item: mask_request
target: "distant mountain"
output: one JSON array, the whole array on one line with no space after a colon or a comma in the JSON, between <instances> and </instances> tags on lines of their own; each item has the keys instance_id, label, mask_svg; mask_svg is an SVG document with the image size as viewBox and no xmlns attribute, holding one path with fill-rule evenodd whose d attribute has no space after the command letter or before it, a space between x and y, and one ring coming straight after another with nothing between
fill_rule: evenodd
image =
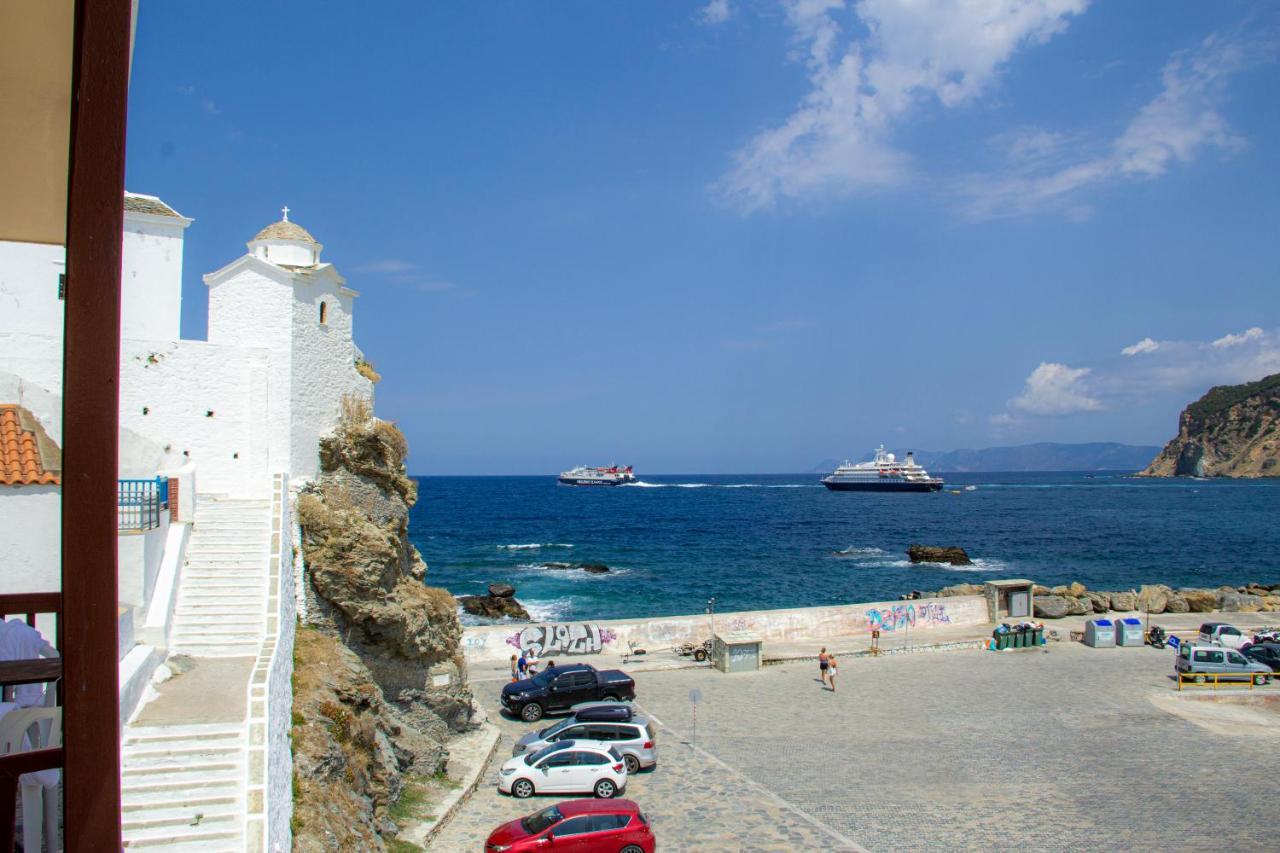
<instances>
[{"instance_id":1,"label":"distant mountain","mask_svg":"<svg viewBox=\"0 0 1280 853\"><path fill-rule=\"evenodd\" d=\"M1212 387L1201 399L1190 405L1181 413L1178 433L1141 474L1145 476L1204 476L1247 477L1280 476L1280 373L1243 385Z\"/></svg>"},{"instance_id":2,"label":"distant mountain","mask_svg":"<svg viewBox=\"0 0 1280 853\"><path fill-rule=\"evenodd\" d=\"M1137 446L1108 442L1069 444L1045 442L1018 446L946 451L914 450L916 461L931 472L1015 472L1038 471L1141 470L1161 449L1154 446ZM840 463L836 460L823 460L813 471L830 472ZM900 459L906 456L906 448L895 451ZM869 461L875 454L867 453L858 461Z\"/></svg>"}]
</instances>

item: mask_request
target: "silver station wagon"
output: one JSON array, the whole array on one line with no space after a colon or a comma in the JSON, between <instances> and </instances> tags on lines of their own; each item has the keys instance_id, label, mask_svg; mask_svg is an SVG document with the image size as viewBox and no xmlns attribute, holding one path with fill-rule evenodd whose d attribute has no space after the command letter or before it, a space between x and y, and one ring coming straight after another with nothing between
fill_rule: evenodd
<instances>
[{"instance_id":1,"label":"silver station wagon","mask_svg":"<svg viewBox=\"0 0 1280 853\"><path fill-rule=\"evenodd\" d=\"M570 718L548 727L526 734L517 741L513 749L513 756L541 749L553 743L564 740L581 740L598 741L617 750L623 756L628 774L634 774L644 768L653 767L657 762L657 750L653 723L645 717L637 715L628 721L586 722Z\"/></svg>"},{"instance_id":2,"label":"silver station wagon","mask_svg":"<svg viewBox=\"0 0 1280 853\"><path fill-rule=\"evenodd\" d=\"M1215 674L1220 677L1233 676L1246 680L1252 679L1256 684L1269 683L1272 674L1270 667L1249 659L1239 651L1215 645L1182 643L1175 660L1175 673L1180 677L1192 676L1195 683L1205 683L1207 674Z\"/></svg>"}]
</instances>

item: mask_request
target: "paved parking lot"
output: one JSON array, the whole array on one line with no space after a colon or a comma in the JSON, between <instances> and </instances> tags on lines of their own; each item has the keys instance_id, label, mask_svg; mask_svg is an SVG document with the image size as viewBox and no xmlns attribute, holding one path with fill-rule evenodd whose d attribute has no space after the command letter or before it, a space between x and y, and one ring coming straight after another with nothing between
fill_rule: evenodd
<instances>
[{"instance_id":1,"label":"paved parking lot","mask_svg":"<svg viewBox=\"0 0 1280 853\"><path fill-rule=\"evenodd\" d=\"M662 850L988 849L1014 846L1032 850L1275 849L1273 795L1246 780L1273 779L1280 767L1280 690L1232 688L1221 692L1239 697L1275 696L1277 702L1230 708L1215 726L1190 720L1217 714L1218 706L1207 691L1178 695L1170 678L1173 652L1142 648L1097 650L1062 642L1043 651L957 652L843 660L837 694L822 689L810 664L789 664L731 677L707 670L637 673L639 705L661 721L659 767L634 779L626 791L650 816ZM496 760L486 781L437 839L438 850L480 850L490 827L539 807L540 798L520 802L495 793ZM503 719L502 758L526 724ZM1196 703L1194 714L1170 713L1177 703ZM479 682L476 692L497 691L497 682ZM1245 715L1252 725L1237 725L1230 714Z\"/></svg>"}]
</instances>

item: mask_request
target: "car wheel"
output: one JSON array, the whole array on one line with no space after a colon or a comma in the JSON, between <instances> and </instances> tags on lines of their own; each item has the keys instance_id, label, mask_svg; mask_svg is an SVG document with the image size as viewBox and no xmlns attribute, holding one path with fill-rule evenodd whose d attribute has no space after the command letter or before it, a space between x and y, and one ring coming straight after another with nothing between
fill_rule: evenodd
<instances>
[{"instance_id":1,"label":"car wheel","mask_svg":"<svg viewBox=\"0 0 1280 853\"><path fill-rule=\"evenodd\" d=\"M1253 680L1255 685L1262 685L1266 684L1268 680L1267 676L1263 675L1256 675Z\"/></svg>"},{"instance_id":2,"label":"car wheel","mask_svg":"<svg viewBox=\"0 0 1280 853\"><path fill-rule=\"evenodd\" d=\"M620 853L644 853L643 849L636 845L629 845L621 849Z\"/></svg>"},{"instance_id":3,"label":"car wheel","mask_svg":"<svg viewBox=\"0 0 1280 853\"><path fill-rule=\"evenodd\" d=\"M1202 684L1206 683L1206 678L1203 674L1199 674L1194 677L1194 683L1198 684Z\"/></svg>"},{"instance_id":4,"label":"car wheel","mask_svg":"<svg viewBox=\"0 0 1280 853\"><path fill-rule=\"evenodd\" d=\"M601 779L596 784L594 788L594 795L598 798L608 799L614 797L617 792L616 786L610 779Z\"/></svg>"},{"instance_id":5,"label":"car wheel","mask_svg":"<svg viewBox=\"0 0 1280 853\"><path fill-rule=\"evenodd\" d=\"M707 653L705 649L698 648L694 653L693 656L696 661L700 662L705 661L707 657Z\"/></svg>"},{"instance_id":6,"label":"car wheel","mask_svg":"<svg viewBox=\"0 0 1280 853\"><path fill-rule=\"evenodd\" d=\"M617 696L613 694L607 694L603 696L601 701L610 702L614 702L619 701Z\"/></svg>"},{"instance_id":7,"label":"car wheel","mask_svg":"<svg viewBox=\"0 0 1280 853\"><path fill-rule=\"evenodd\" d=\"M523 720L527 722L536 722L542 718L545 709L537 702L525 705L522 709L520 715Z\"/></svg>"},{"instance_id":8,"label":"car wheel","mask_svg":"<svg viewBox=\"0 0 1280 853\"><path fill-rule=\"evenodd\" d=\"M639 760L636 756L627 753L624 758L627 773L633 775L641 771L641 766Z\"/></svg>"},{"instance_id":9,"label":"car wheel","mask_svg":"<svg viewBox=\"0 0 1280 853\"><path fill-rule=\"evenodd\" d=\"M526 779L518 779L511 785L511 792L514 797L522 799L531 797L535 792L532 782Z\"/></svg>"}]
</instances>

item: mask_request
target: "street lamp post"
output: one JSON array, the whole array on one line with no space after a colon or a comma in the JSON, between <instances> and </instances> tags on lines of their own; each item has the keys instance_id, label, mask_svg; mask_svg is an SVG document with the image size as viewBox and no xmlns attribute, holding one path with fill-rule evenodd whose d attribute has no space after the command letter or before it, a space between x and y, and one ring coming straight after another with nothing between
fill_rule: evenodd
<instances>
[{"instance_id":1,"label":"street lamp post","mask_svg":"<svg viewBox=\"0 0 1280 853\"><path fill-rule=\"evenodd\" d=\"M714 622L715 603L717 599L713 596L708 599L706 612L709 616L710 624L710 632L713 637L715 633Z\"/></svg>"}]
</instances>

